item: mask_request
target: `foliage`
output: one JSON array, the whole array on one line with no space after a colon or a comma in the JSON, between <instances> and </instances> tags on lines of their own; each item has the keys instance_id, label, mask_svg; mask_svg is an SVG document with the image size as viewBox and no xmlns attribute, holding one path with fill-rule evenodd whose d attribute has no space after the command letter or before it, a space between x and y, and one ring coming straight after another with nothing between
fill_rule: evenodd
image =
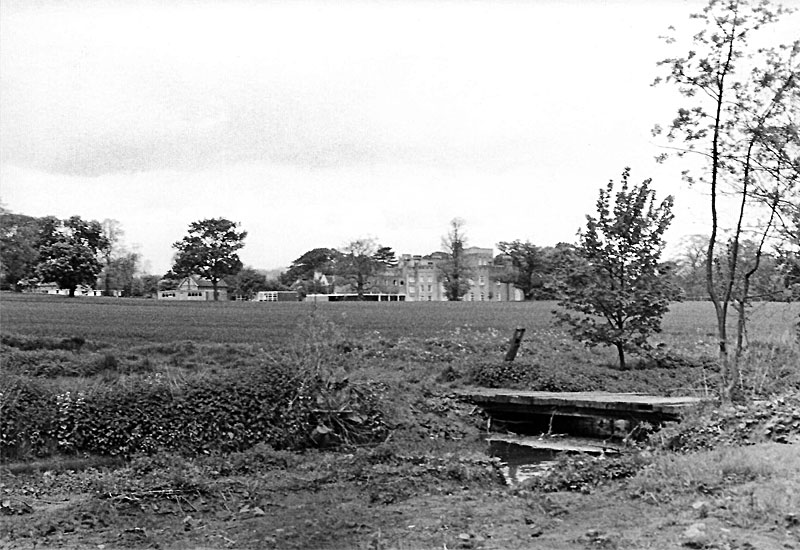
<instances>
[{"instance_id":1,"label":"foliage","mask_svg":"<svg viewBox=\"0 0 800 550\"><path fill-rule=\"evenodd\" d=\"M396 267L398 262L391 247L382 246L373 239L369 238L363 238L352 241L339 250L335 260L335 270L337 275L343 278L356 293L361 300L365 292L374 288L374 276L384 269Z\"/></svg>"},{"instance_id":2,"label":"foliage","mask_svg":"<svg viewBox=\"0 0 800 550\"><path fill-rule=\"evenodd\" d=\"M126 252L118 256L109 258L104 268L104 272L101 276L107 296L113 290L121 291L122 296L131 297L137 293L137 280L136 276L141 260L140 254L133 252Z\"/></svg>"},{"instance_id":3,"label":"foliage","mask_svg":"<svg viewBox=\"0 0 800 550\"><path fill-rule=\"evenodd\" d=\"M149 275L145 274L136 278L132 287L131 295L135 297L152 297L156 296L159 290L159 284L161 277L157 275Z\"/></svg>"},{"instance_id":4,"label":"foliage","mask_svg":"<svg viewBox=\"0 0 800 550\"><path fill-rule=\"evenodd\" d=\"M261 441L279 448L304 448L318 446L367 443L385 438L387 430L380 407L381 386L348 380L346 358L340 349L341 337L331 322L313 316L297 329L303 335L296 347L266 355L263 350L242 364L236 363L221 370L209 370L177 377L157 372L139 370L143 375L120 377L111 383L90 385L76 391L36 381L29 376L54 374L44 369L43 357L58 359L61 367L57 374L68 374L71 367L84 377L100 374L107 379L109 371L119 372L121 366L110 353L72 356L67 350L30 350L25 357L37 362L25 370L20 350L5 354L12 367L3 375L0 407L2 411L0 453L5 457L45 456L54 452L128 456L165 450L189 455L214 451L230 452L245 449ZM179 353L194 351L195 345L188 343L175 349ZM25 341L7 337L5 341L23 347ZM12 376L13 371L23 372L30 377Z\"/></svg>"},{"instance_id":5,"label":"foliage","mask_svg":"<svg viewBox=\"0 0 800 550\"><path fill-rule=\"evenodd\" d=\"M376 242L369 238L363 238L352 241L339 250L336 262L336 273L347 281L350 287L357 292L359 299L363 299L364 293L369 287L371 278L375 273L379 265L374 257L378 249Z\"/></svg>"},{"instance_id":6,"label":"foliage","mask_svg":"<svg viewBox=\"0 0 800 550\"><path fill-rule=\"evenodd\" d=\"M800 203L798 204L787 204L784 208L785 212L782 221L781 232L783 237L776 249L778 261L778 266L782 273L785 285L790 291L792 298L796 300L800 299Z\"/></svg>"},{"instance_id":7,"label":"foliage","mask_svg":"<svg viewBox=\"0 0 800 550\"><path fill-rule=\"evenodd\" d=\"M675 84L690 105L680 108L667 133L669 141L680 140L679 156L696 152L704 163L702 181L709 186L711 222L706 258L706 288L716 311L721 371L720 392L723 399L731 401L739 377L738 362L743 346L750 279L760 267L758 260L767 237L772 233L780 205L797 192L798 170L797 153L800 141L794 114L800 105L800 86L798 82L800 41L776 48L749 49L748 41L758 31L780 20L787 10L766 0L711 0L701 13L692 16L701 26L692 36L688 53L665 59L658 64L667 68L666 82ZM760 223L753 239L759 243L753 264L745 266L739 253L744 235L758 213L767 210L768 221ZM738 311L737 342L734 358L730 354L727 317L732 302ZM722 270L714 270L718 232L728 230L726 264ZM721 201L730 190L735 200L732 219L725 223ZM736 288L738 271L745 272L743 286ZM685 178L694 181L689 170L684 170ZM676 42L675 38L667 37L668 44ZM653 133L661 133L663 129L657 126Z\"/></svg>"},{"instance_id":8,"label":"foliage","mask_svg":"<svg viewBox=\"0 0 800 550\"><path fill-rule=\"evenodd\" d=\"M464 230L465 221L458 217L450 221L450 229L447 235L441 240L445 253L445 260L439 264L444 286L446 298L451 301L460 301L470 290L470 278L472 271L467 264L464 257L464 250L467 244L467 240Z\"/></svg>"},{"instance_id":9,"label":"foliage","mask_svg":"<svg viewBox=\"0 0 800 550\"><path fill-rule=\"evenodd\" d=\"M510 242L505 241L497 243L497 249L510 260L511 268L507 273L497 279L502 282L511 282L522 291L525 300L533 299L537 290L544 286L544 276L549 268L545 254L543 249L527 241L514 240Z\"/></svg>"},{"instance_id":10,"label":"foliage","mask_svg":"<svg viewBox=\"0 0 800 550\"><path fill-rule=\"evenodd\" d=\"M517 490L523 494L529 491L553 492L568 491L580 492L586 494L590 493L598 487L611 481L630 478L636 475L651 462L648 457L635 453L615 457L611 456L597 457L579 454L566 454L558 458L553 466L544 470L541 475L532 477L524 482Z\"/></svg>"},{"instance_id":11,"label":"foliage","mask_svg":"<svg viewBox=\"0 0 800 550\"><path fill-rule=\"evenodd\" d=\"M556 312L557 321L569 327L572 336L591 345L612 345L617 348L620 367L625 370L625 351L638 352L649 349L648 336L660 331L661 319L668 309L670 300L677 299L678 295L659 259L664 247L663 236L672 219L672 197L667 198L657 207L649 179L629 189L630 169L623 170L621 190L614 195L614 182L610 181L606 188L600 191L597 207L598 217L587 216L587 228L581 233L578 255L566 268L561 286L562 298L560 304L567 310Z\"/></svg>"},{"instance_id":12,"label":"foliage","mask_svg":"<svg viewBox=\"0 0 800 550\"><path fill-rule=\"evenodd\" d=\"M214 289L214 299L218 301L218 284L225 276L234 275L242 268L242 263L237 253L244 245L244 240L247 235L247 231L237 231L238 224L223 218L215 218L192 222L189 227L188 235L180 241L173 244L177 251L173 270L177 275L186 276L197 274L211 281Z\"/></svg>"},{"instance_id":13,"label":"foliage","mask_svg":"<svg viewBox=\"0 0 800 550\"><path fill-rule=\"evenodd\" d=\"M332 274L335 260L339 254L336 250L328 248L316 248L305 253L295 260L292 263L288 270L280 276L280 282L285 285L293 287L299 283L303 283L302 287L314 282L318 279L318 274ZM309 293L318 291L316 289L307 289ZM328 291L323 288L322 292Z\"/></svg>"},{"instance_id":14,"label":"foliage","mask_svg":"<svg viewBox=\"0 0 800 550\"><path fill-rule=\"evenodd\" d=\"M398 260L394 251L391 247L378 245L377 251L373 254L373 258L381 267L388 268L393 268L398 266Z\"/></svg>"},{"instance_id":15,"label":"foliage","mask_svg":"<svg viewBox=\"0 0 800 550\"><path fill-rule=\"evenodd\" d=\"M754 400L746 404L719 408L710 406L687 418L680 424L660 431L652 435L652 444L674 451L688 452L744 445L751 445L768 441L785 444L794 442L800 439L800 396L796 385L792 392L774 396L765 400Z\"/></svg>"},{"instance_id":16,"label":"foliage","mask_svg":"<svg viewBox=\"0 0 800 550\"><path fill-rule=\"evenodd\" d=\"M696 300L707 299L706 264L706 254L709 240L708 236L696 234L683 239L680 246L681 250L676 260L675 282L682 289L685 298ZM750 282L750 300L785 300L791 284L787 279L776 256L762 251L760 259L760 268L752 276ZM727 272L730 266L729 257L733 251L727 246L723 256L717 254L713 263L713 269L717 274L716 281L720 292L724 290L720 285L729 278ZM754 265L759 251L759 243L744 238L739 244L739 255L742 265ZM736 294L741 295L744 283L744 274L741 270L734 275Z\"/></svg>"},{"instance_id":17,"label":"foliage","mask_svg":"<svg viewBox=\"0 0 800 550\"><path fill-rule=\"evenodd\" d=\"M514 388L527 390L560 392L565 391L605 391L617 393L636 392L658 395L671 395L702 394L708 378L714 379L713 365L709 358L689 358L682 356L667 356L658 360L642 361L637 369L619 372L600 365L588 363L578 364L571 361L564 363L562 354L561 359L563 366L556 370L551 365L560 358L525 359L512 362L498 361L473 361L469 368L465 378L472 384L485 387Z\"/></svg>"},{"instance_id":18,"label":"foliage","mask_svg":"<svg viewBox=\"0 0 800 550\"><path fill-rule=\"evenodd\" d=\"M229 286L229 296L231 299L240 298L250 300L259 292L267 289L267 282L266 275L251 267L245 267L233 276L226 279Z\"/></svg>"},{"instance_id":19,"label":"foliage","mask_svg":"<svg viewBox=\"0 0 800 550\"><path fill-rule=\"evenodd\" d=\"M69 295L73 297L77 287L82 284L93 285L102 268L98 256L108 245L99 222L93 221L86 221L78 216L73 216L65 221L52 217L41 218L37 243L39 254L36 270L36 274L42 282L55 282L62 288L69 290Z\"/></svg>"},{"instance_id":20,"label":"foliage","mask_svg":"<svg viewBox=\"0 0 800 550\"><path fill-rule=\"evenodd\" d=\"M0 290L21 290L25 285L25 281L33 276L38 254L36 244L39 220L33 217L20 214L15 214L0 207Z\"/></svg>"}]
</instances>

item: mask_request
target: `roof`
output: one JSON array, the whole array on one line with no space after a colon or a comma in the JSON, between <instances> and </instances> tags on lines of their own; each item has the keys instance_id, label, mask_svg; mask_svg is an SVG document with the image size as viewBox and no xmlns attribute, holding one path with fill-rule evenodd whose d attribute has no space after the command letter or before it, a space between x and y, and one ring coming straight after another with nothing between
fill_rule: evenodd
<instances>
[{"instance_id":1,"label":"roof","mask_svg":"<svg viewBox=\"0 0 800 550\"><path fill-rule=\"evenodd\" d=\"M198 288L213 288L213 284L210 280L203 278L198 275L192 275L190 278L197 284ZM217 284L217 288L224 288L228 286L226 282L222 279L220 279Z\"/></svg>"}]
</instances>

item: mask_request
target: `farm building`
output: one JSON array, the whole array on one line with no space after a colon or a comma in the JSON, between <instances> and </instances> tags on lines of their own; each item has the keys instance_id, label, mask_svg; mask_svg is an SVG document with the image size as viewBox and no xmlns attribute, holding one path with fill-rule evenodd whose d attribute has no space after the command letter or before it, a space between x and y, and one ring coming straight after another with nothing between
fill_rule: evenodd
<instances>
[{"instance_id":1,"label":"farm building","mask_svg":"<svg viewBox=\"0 0 800 550\"><path fill-rule=\"evenodd\" d=\"M379 293L375 294L369 293L364 294L360 300L357 293L333 293L331 294L310 294L305 297L305 302L330 302L353 301L373 301L377 302L386 301L405 301L406 296L402 294L389 294Z\"/></svg>"},{"instance_id":2,"label":"farm building","mask_svg":"<svg viewBox=\"0 0 800 550\"><path fill-rule=\"evenodd\" d=\"M158 299L177 300L204 301L214 301L214 290L211 281L203 278L197 275L192 275L181 280L175 289L169 290L161 290L158 294ZM227 285L224 281L220 280L217 285L218 293L218 300L223 301L228 299L227 292Z\"/></svg>"},{"instance_id":3,"label":"farm building","mask_svg":"<svg viewBox=\"0 0 800 550\"><path fill-rule=\"evenodd\" d=\"M62 289L55 283L46 283L37 285L32 292L39 294L58 295L69 296L69 289ZM102 290L92 289L91 287L84 285L79 285L75 291L75 296L101 296L104 294Z\"/></svg>"},{"instance_id":4,"label":"farm building","mask_svg":"<svg viewBox=\"0 0 800 550\"><path fill-rule=\"evenodd\" d=\"M295 291L259 291L254 298L253 301L266 302L294 302L299 300L299 294Z\"/></svg>"}]
</instances>

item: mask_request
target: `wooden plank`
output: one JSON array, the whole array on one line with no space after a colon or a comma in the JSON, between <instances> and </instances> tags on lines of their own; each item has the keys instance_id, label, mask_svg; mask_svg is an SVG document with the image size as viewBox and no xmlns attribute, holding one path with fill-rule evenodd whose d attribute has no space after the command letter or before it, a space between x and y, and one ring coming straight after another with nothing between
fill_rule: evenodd
<instances>
[{"instance_id":1,"label":"wooden plank","mask_svg":"<svg viewBox=\"0 0 800 550\"><path fill-rule=\"evenodd\" d=\"M623 448L619 445L607 442L600 442L586 438L582 438L570 437L566 439L562 439L551 437L529 437L498 434L490 436L485 440L488 442L496 441L538 449L562 452L577 452L591 454L599 454L603 453L612 454L619 454Z\"/></svg>"},{"instance_id":2,"label":"wooden plank","mask_svg":"<svg viewBox=\"0 0 800 550\"><path fill-rule=\"evenodd\" d=\"M489 411L523 414L554 414L580 416L608 416L621 418L630 417L654 421L677 420L686 409L697 405L702 402L702 398L685 396L679 397L668 397L644 395L636 393L584 392L550 392L481 388L467 388L455 392L459 397L485 408Z\"/></svg>"}]
</instances>

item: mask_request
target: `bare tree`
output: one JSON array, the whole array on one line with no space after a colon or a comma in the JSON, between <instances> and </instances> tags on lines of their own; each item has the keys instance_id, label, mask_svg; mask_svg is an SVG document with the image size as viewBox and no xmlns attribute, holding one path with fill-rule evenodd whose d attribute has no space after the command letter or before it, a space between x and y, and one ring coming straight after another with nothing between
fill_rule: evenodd
<instances>
[{"instance_id":1,"label":"bare tree","mask_svg":"<svg viewBox=\"0 0 800 550\"><path fill-rule=\"evenodd\" d=\"M789 46L752 50L748 43L751 36L762 28L778 21L787 10L766 0L711 0L702 12L691 17L701 23L701 29L694 35L688 53L663 60L658 64L668 69L667 77L655 80L674 83L690 105L680 108L667 133L668 139L682 142L675 150L680 157L692 152L705 160L705 173L697 179L709 186L711 225L706 257L706 288L716 312L721 375L720 394L723 401L731 401L739 379L738 351L731 357L727 327L728 309L733 303L739 313L739 330L743 331L749 286L747 282L759 267L760 252L774 227L776 208L796 183L798 138L796 116L798 101L798 58L800 40ZM747 268L742 265L741 243L752 226L758 225L754 240L760 244L755 263ZM723 222L720 202L724 195L731 193L739 204L730 223ZM723 232L727 232L725 267L720 268L716 250ZM683 174L690 183L695 180L688 169ZM743 269L745 285L736 286ZM767 219L756 225L759 212ZM675 37L667 37L668 43L676 43ZM657 126L653 132L658 135L663 130Z\"/></svg>"},{"instance_id":2,"label":"bare tree","mask_svg":"<svg viewBox=\"0 0 800 550\"><path fill-rule=\"evenodd\" d=\"M444 282L445 295L449 301L460 301L469 291L471 270L464 259L464 250L467 243L467 239L464 229L465 221L460 218L454 218L450 223L450 230L442 240L442 245L447 255L447 259L439 266Z\"/></svg>"}]
</instances>

